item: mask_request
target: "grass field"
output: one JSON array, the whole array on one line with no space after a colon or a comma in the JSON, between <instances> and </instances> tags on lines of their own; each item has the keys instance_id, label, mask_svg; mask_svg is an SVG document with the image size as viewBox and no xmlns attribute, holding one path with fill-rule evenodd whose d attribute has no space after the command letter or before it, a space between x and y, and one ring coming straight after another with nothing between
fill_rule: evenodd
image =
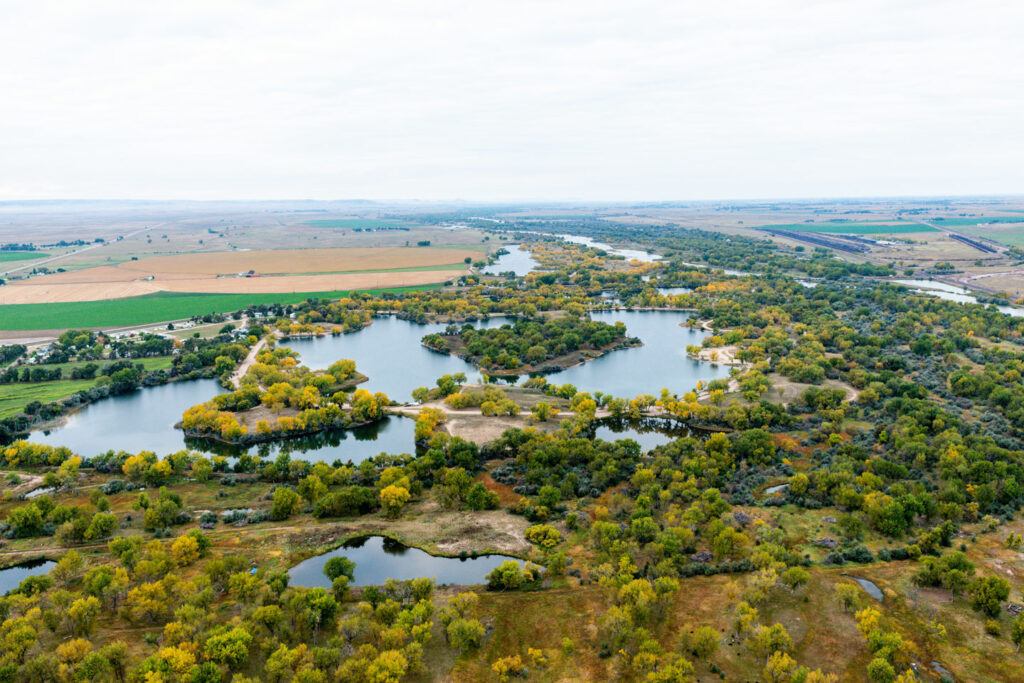
<instances>
[{"instance_id":1,"label":"grass field","mask_svg":"<svg viewBox=\"0 0 1024 683\"><path fill-rule=\"evenodd\" d=\"M46 403L58 400L88 388L95 384L95 380L63 380L55 382L27 383L16 383L0 385L0 419L10 417L22 411L25 405L35 400Z\"/></svg>"},{"instance_id":2,"label":"grass field","mask_svg":"<svg viewBox=\"0 0 1024 683\"><path fill-rule=\"evenodd\" d=\"M40 259L49 256L48 252L34 251L0 251L0 262L5 262Z\"/></svg>"},{"instance_id":3,"label":"grass field","mask_svg":"<svg viewBox=\"0 0 1024 683\"><path fill-rule=\"evenodd\" d=\"M219 294L162 293L116 300L38 304L17 304L0 306L0 330L23 330L81 328L104 328L137 325L187 318L197 315L235 311L251 305L279 303L285 304L301 302L309 298L339 298L351 294L351 290L292 293ZM431 289L437 285L424 285L359 291L392 292L415 291Z\"/></svg>"},{"instance_id":4,"label":"grass field","mask_svg":"<svg viewBox=\"0 0 1024 683\"><path fill-rule=\"evenodd\" d=\"M22 411L25 405L35 400L45 403L58 400L94 385L97 380L64 380L50 382L30 383L14 383L0 385L0 420ZM171 368L172 358L168 356L131 360L133 364L142 363L146 370L150 371ZM69 374L71 368L87 365L89 362L74 362L70 363L56 364L41 366L49 369L62 368L65 374ZM93 362L101 366L112 361L102 360Z\"/></svg>"},{"instance_id":5,"label":"grass field","mask_svg":"<svg viewBox=\"0 0 1024 683\"><path fill-rule=\"evenodd\" d=\"M934 232L935 229L920 224L903 222L899 223L852 222L848 223L809 223L757 226L761 229L777 229L798 232L844 234L862 235L915 233Z\"/></svg>"},{"instance_id":6,"label":"grass field","mask_svg":"<svg viewBox=\"0 0 1024 683\"><path fill-rule=\"evenodd\" d=\"M306 221L301 224L321 228L344 228L355 229L403 227L413 224L409 222L397 219L373 219L352 218L348 219L321 219Z\"/></svg>"}]
</instances>

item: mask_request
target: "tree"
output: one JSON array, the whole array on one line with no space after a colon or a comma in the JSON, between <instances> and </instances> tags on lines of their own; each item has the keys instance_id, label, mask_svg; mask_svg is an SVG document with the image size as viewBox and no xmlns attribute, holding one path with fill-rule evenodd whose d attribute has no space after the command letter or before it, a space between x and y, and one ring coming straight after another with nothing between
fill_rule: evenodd
<instances>
[{"instance_id":1,"label":"tree","mask_svg":"<svg viewBox=\"0 0 1024 683\"><path fill-rule=\"evenodd\" d=\"M76 635L88 636L91 632L102 608L100 601L96 597L89 596L74 601L67 610L67 620L71 634Z\"/></svg>"},{"instance_id":2,"label":"tree","mask_svg":"<svg viewBox=\"0 0 1024 683\"><path fill-rule=\"evenodd\" d=\"M301 497L293 490L283 487L277 487L274 492L271 514L271 519L278 521L286 519L300 510L301 506Z\"/></svg>"},{"instance_id":3,"label":"tree","mask_svg":"<svg viewBox=\"0 0 1024 683\"><path fill-rule=\"evenodd\" d=\"M786 683L791 680L793 674L797 667L796 661L790 656L784 652L776 651L770 655L763 670L765 680L771 683Z\"/></svg>"},{"instance_id":4,"label":"tree","mask_svg":"<svg viewBox=\"0 0 1024 683\"><path fill-rule=\"evenodd\" d=\"M976 578L970 584L968 590L973 607L991 617L995 617L999 614L1001 603L1008 598L1010 590L1009 582L1003 577L988 576Z\"/></svg>"},{"instance_id":5,"label":"tree","mask_svg":"<svg viewBox=\"0 0 1024 683\"><path fill-rule=\"evenodd\" d=\"M854 610L859 606L860 600L860 593L857 587L848 583L841 583L836 586L834 593L843 610L849 612Z\"/></svg>"},{"instance_id":6,"label":"tree","mask_svg":"<svg viewBox=\"0 0 1024 683\"><path fill-rule=\"evenodd\" d=\"M896 672L892 665L885 659L880 657L875 657L868 665L867 670L868 678L874 683L893 683L896 679Z\"/></svg>"},{"instance_id":7,"label":"tree","mask_svg":"<svg viewBox=\"0 0 1024 683\"><path fill-rule=\"evenodd\" d=\"M199 543L193 536L185 535L177 538L171 545L171 554L178 566L181 567L189 565L198 560L200 556Z\"/></svg>"},{"instance_id":8,"label":"tree","mask_svg":"<svg viewBox=\"0 0 1024 683\"><path fill-rule=\"evenodd\" d=\"M524 676L526 672L526 668L523 663L520 655L513 655L499 659L492 663L491 667L501 683L507 683L514 677Z\"/></svg>"},{"instance_id":9,"label":"tree","mask_svg":"<svg viewBox=\"0 0 1024 683\"><path fill-rule=\"evenodd\" d=\"M343 556L337 556L329 559L325 564L323 568L323 572L327 578L333 580L341 576L345 576L350 580L354 580L354 573L356 565L353 561Z\"/></svg>"},{"instance_id":10,"label":"tree","mask_svg":"<svg viewBox=\"0 0 1024 683\"><path fill-rule=\"evenodd\" d=\"M692 649L694 656L703 661L709 661L717 650L719 645L719 632L710 626L701 626L694 632Z\"/></svg>"},{"instance_id":11,"label":"tree","mask_svg":"<svg viewBox=\"0 0 1024 683\"><path fill-rule=\"evenodd\" d=\"M252 635L242 627L235 627L228 630L224 629L206 639L204 646L204 652L211 660L232 668L236 667L248 658L248 648L252 641Z\"/></svg>"},{"instance_id":12,"label":"tree","mask_svg":"<svg viewBox=\"0 0 1024 683\"><path fill-rule=\"evenodd\" d=\"M810 581L810 575L806 570L801 567L794 566L789 568L781 574L780 579L783 583L789 587L791 591L796 591L799 587L804 585Z\"/></svg>"},{"instance_id":13,"label":"tree","mask_svg":"<svg viewBox=\"0 0 1024 683\"><path fill-rule=\"evenodd\" d=\"M410 500L411 495L407 489L394 485L389 485L382 489L380 493L381 504L388 516L394 518L400 516L403 506Z\"/></svg>"},{"instance_id":14,"label":"tree","mask_svg":"<svg viewBox=\"0 0 1024 683\"><path fill-rule=\"evenodd\" d=\"M478 648L482 642L485 632L483 625L476 619L459 618L453 621L447 626L446 633L449 643L458 649L462 655L469 650Z\"/></svg>"},{"instance_id":15,"label":"tree","mask_svg":"<svg viewBox=\"0 0 1024 683\"><path fill-rule=\"evenodd\" d=\"M1012 641L1017 647L1017 652L1019 652L1022 644L1024 644L1024 613L1017 616L1013 622L1010 635Z\"/></svg>"},{"instance_id":16,"label":"tree","mask_svg":"<svg viewBox=\"0 0 1024 683\"><path fill-rule=\"evenodd\" d=\"M98 512L92 518L84 534L84 540L98 540L110 537L118 527L118 522L117 518L114 514L107 512Z\"/></svg>"},{"instance_id":17,"label":"tree","mask_svg":"<svg viewBox=\"0 0 1024 683\"><path fill-rule=\"evenodd\" d=\"M69 550L57 563L50 571L50 575L57 581L66 586L70 585L75 576L81 571L83 564L83 559L81 555L74 550Z\"/></svg>"}]
</instances>

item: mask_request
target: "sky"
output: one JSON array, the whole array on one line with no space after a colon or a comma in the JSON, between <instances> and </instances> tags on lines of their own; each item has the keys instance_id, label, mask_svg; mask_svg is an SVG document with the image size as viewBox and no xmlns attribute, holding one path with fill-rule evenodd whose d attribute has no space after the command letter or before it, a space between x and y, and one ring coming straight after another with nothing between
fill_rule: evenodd
<instances>
[{"instance_id":1,"label":"sky","mask_svg":"<svg viewBox=\"0 0 1024 683\"><path fill-rule=\"evenodd\" d=\"M1024 193L1024 2L911 0L659 0L371 1L327 0L177 0L166 3L35 0L3 3L0 43L0 200L56 198L213 199L416 199L490 201L571 200L610 201Z\"/></svg>"}]
</instances>

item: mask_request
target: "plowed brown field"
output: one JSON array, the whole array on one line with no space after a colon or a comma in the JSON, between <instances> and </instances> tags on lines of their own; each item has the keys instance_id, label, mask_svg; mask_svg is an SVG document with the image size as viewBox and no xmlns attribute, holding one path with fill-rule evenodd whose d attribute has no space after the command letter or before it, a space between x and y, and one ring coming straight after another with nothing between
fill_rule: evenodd
<instances>
[{"instance_id":1,"label":"plowed brown field","mask_svg":"<svg viewBox=\"0 0 1024 683\"><path fill-rule=\"evenodd\" d=\"M465 272L462 260L467 257L478 258L479 252L451 249L390 248L317 249L186 254L147 258L120 264L49 275L11 282L0 288L0 304L43 303L104 300L136 296L162 291L206 293L281 293L363 289L431 284L456 278ZM395 269L449 266L440 270L402 271ZM256 271L261 277L238 277L238 272Z\"/></svg>"}]
</instances>

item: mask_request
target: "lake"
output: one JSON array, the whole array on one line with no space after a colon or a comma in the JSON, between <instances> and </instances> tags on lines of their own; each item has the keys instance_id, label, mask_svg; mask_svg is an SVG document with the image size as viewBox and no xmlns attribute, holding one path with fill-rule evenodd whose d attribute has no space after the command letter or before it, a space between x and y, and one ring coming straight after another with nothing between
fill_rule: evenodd
<instances>
[{"instance_id":1,"label":"lake","mask_svg":"<svg viewBox=\"0 0 1024 683\"><path fill-rule=\"evenodd\" d=\"M323 567L329 559L339 556L346 557L355 563L354 579L350 586L382 585L386 579L405 580L422 577L434 578L437 584L474 585L485 583L485 575L507 560L520 561L512 557L500 555L482 555L475 558L441 557L431 555L422 550L406 546L395 540L380 536L368 536L348 541L339 548L301 562L290 569L290 585L309 587L331 587L331 582L323 573Z\"/></svg>"},{"instance_id":2,"label":"lake","mask_svg":"<svg viewBox=\"0 0 1024 683\"><path fill-rule=\"evenodd\" d=\"M507 245L506 249L509 253L498 257L496 262L482 269L483 274L496 275L511 271L517 276L525 276L535 268L538 264L529 252L520 245Z\"/></svg>"},{"instance_id":3,"label":"lake","mask_svg":"<svg viewBox=\"0 0 1024 683\"><path fill-rule=\"evenodd\" d=\"M392 316L374 317L373 324L356 333L344 335L289 340L283 343L299 353L301 362L312 369L325 369L340 358L356 360L357 370L371 379L359 387L375 392L385 392L393 401L406 402L411 401L411 391L420 386L434 387L439 376L461 372L466 373L471 382L480 380L480 374L474 366L455 356L430 350L421 344L421 338L429 334L445 332L446 324L418 324ZM471 323L478 329L499 327L512 321L502 317L496 317Z\"/></svg>"},{"instance_id":4,"label":"lake","mask_svg":"<svg viewBox=\"0 0 1024 683\"><path fill-rule=\"evenodd\" d=\"M8 567L0 570L0 596L4 595L10 591L16 589L24 579L33 576L48 574L51 568L56 564L54 561L45 559L36 559Z\"/></svg>"},{"instance_id":5,"label":"lake","mask_svg":"<svg viewBox=\"0 0 1024 683\"><path fill-rule=\"evenodd\" d=\"M627 333L641 339L644 346L615 351L599 358L548 376L548 381L559 385L569 383L584 391L600 391L624 398L632 398L641 393L649 393L657 396L662 388L681 394L694 389L697 381L729 377L730 366L712 364L690 358L686 354L686 345L700 345L708 332L681 326L691 317L689 313L669 311L624 311L593 311L592 319L610 324L621 321L626 325Z\"/></svg>"},{"instance_id":6,"label":"lake","mask_svg":"<svg viewBox=\"0 0 1024 683\"><path fill-rule=\"evenodd\" d=\"M224 391L215 379L200 379L142 388L133 392L97 401L67 416L65 425L46 432L33 432L28 439L34 442L68 447L85 458L92 457L112 449L136 453L142 450L150 450L163 455L186 448L184 433L174 428L187 408L208 400L213 396Z\"/></svg>"}]
</instances>

